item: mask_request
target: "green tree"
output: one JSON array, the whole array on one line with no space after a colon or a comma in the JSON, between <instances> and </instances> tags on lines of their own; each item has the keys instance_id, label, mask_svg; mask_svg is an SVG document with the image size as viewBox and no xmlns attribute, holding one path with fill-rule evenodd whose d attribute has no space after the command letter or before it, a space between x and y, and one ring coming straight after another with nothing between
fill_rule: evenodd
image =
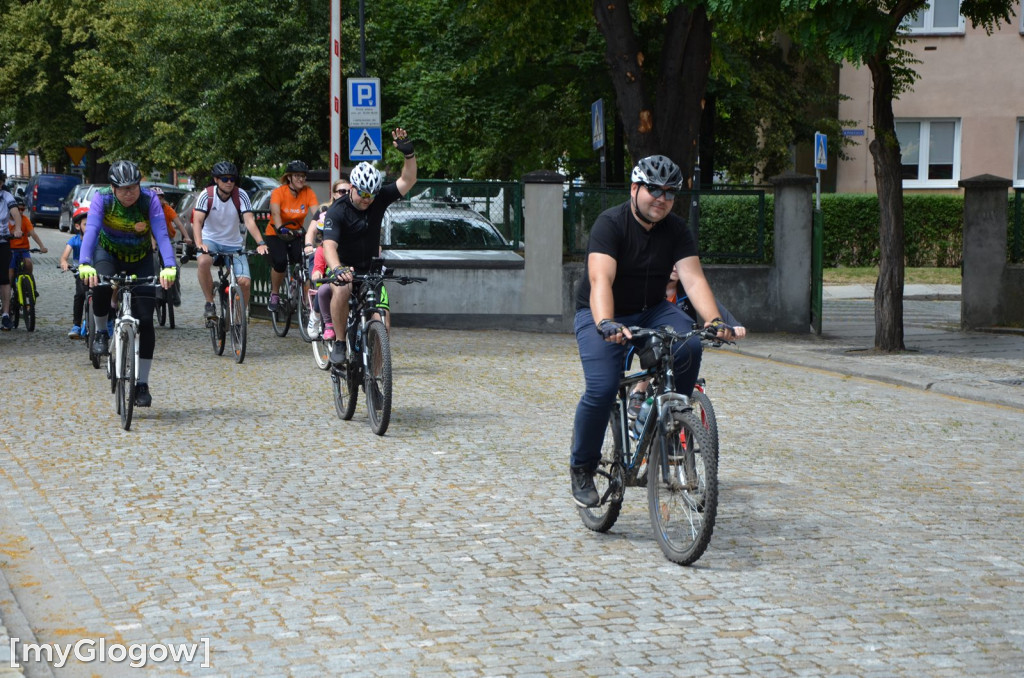
<instances>
[{"instance_id":1,"label":"green tree","mask_svg":"<svg viewBox=\"0 0 1024 678\"><path fill-rule=\"evenodd\" d=\"M903 315L904 257L904 227L900 145L896 135L892 101L902 92L907 91L917 77L911 57L903 46L909 38L899 30L904 19L925 10L929 0L833 0L824 3L813 0L784 0L776 8L787 14L799 13L801 19L799 25L803 39L823 45L835 59L869 67L873 86L872 121L875 137L869 147L872 156L879 204L879 275L875 288L875 349L892 353L904 350ZM1001 21L1010 22L1016 2L1012 0L962 0L960 11L974 26L982 26L990 33Z\"/></svg>"}]
</instances>

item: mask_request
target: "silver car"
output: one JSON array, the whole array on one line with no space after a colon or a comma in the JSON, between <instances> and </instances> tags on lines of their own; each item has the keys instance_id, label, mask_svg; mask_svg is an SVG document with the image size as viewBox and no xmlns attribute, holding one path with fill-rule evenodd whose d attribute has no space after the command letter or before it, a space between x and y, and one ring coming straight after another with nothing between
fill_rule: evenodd
<instances>
[{"instance_id":1,"label":"silver car","mask_svg":"<svg viewBox=\"0 0 1024 678\"><path fill-rule=\"evenodd\" d=\"M403 201L392 204L384 214L381 237L384 258L390 260L413 261L446 260L500 261L522 262L522 257L514 251L511 244L488 219L468 206L458 204L432 203L421 201Z\"/></svg>"}]
</instances>

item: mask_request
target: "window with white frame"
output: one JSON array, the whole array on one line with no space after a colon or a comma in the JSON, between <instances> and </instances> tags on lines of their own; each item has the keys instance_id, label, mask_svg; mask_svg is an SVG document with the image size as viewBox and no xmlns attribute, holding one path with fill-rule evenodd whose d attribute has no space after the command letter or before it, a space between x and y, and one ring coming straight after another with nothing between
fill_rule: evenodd
<instances>
[{"instance_id":1,"label":"window with white frame","mask_svg":"<svg viewBox=\"0 0 1024 678\"><path fill-rule=\"evenodd\" d=\"M1024 119L1019 118L1017 122L1016 148L1015 151L1015 164L1014 183L1018 186L1024 186Z\"/></svg>"},{"instance_id":2,"label":"window with white frame","mask_svg":"<svg viewBox=\"0 0 1024 678\"><path fill-rule=\"evenodd\" d=\"M896 135L900 143L903 186L909 188L943 188L956 187L960 173L960 121L955 119L900 119L895 122Z\"/></svg>"},{"instance_id":3,"label":"window with white frame","mask_svg":"<svg viewBox=\"0 0 1024 678\"><path fill-rule=\"evenodd\" d=\"M929 4L915 15L907 17L902 24L903 31L910 34L963 34L965 30L965 22L959 10L960 6L960 0L930 0Z\"/></svg>"}]
</instances>

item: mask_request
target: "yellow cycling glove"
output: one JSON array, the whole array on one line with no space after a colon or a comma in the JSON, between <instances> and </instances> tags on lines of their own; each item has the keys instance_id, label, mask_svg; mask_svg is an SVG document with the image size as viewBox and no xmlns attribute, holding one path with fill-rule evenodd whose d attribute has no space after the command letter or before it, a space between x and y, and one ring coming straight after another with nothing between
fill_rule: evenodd
<instances>
[{"instance_id":1,"label":"yellow cycling glove","mask_svg":"<svg viewBox=\"0 0 1024 678\"><path fill-rule=\"evenodd\" d=\"M167 267L161 269L159 276L160 280L162 281L166 280L172 283L176 280L177 272L176 268L172 267Z\"/></svg>"},{"instance_id":2,"label":"yellow cycling glove","mask_svg":"<svg viewBox=\"0 0 1024 678\"><path fill-rule=\"evenodd\" d=\"M83 280L92 277L97 276L97 272L95 268L90 265L86 264L80 264L78 267L78 277Z\"/></svg>"}]
</instances>

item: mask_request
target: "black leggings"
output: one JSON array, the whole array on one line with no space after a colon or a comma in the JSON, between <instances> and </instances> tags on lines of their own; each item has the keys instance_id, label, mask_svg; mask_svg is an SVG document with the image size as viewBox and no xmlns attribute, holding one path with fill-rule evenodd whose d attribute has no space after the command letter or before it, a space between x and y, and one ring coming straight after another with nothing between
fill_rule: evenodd
<instances>
[{"instance_id":1,"label":"black leggings","mask_svg":"<svg viewBox=\"0 0 1024 678\"><path fill-rule=\"evenodd\" d=\"M6 285L11 284L9 277L10 260L11 256L9 240L0 240L0 285ZM6 314L8 309L3 309Z\"/></svg>"},{"instance_id":2,"label":"black leggings","mask_svg":"<svg viewBox=\"0 0 1024 678\"><path fill-rule=\"evenodd\" d=\"M156 301L154 286L137 286L132 291L132 313L139 323L139 358L144 359L152 359L155 347L154 311ZM140 277L149 277L153 275L153 254L149 254L138 262L124 262L114 256L101 247L97 247L92 265L100 276L110 276L120 273L134 274ZM95 315L102 317L97 311L101 309L109 309L112 292L110 286L100 286L93 289L93 306ZM97 327L97 331L105 331L105 327Z\"/></svg>"},{"instance_id":3,"label":"black leggings","mask_svg":"<svg viewBox=\"0 0 1024 678\"><path fill-rule=\"evenodd\" d=\"M284 273L289 263L298 263L302 261L302 252L304 243L303 234L300 233L289 241L275 235L265 237L271 260L271 268L278 273Z\"/></svg>"}]
</instances>

